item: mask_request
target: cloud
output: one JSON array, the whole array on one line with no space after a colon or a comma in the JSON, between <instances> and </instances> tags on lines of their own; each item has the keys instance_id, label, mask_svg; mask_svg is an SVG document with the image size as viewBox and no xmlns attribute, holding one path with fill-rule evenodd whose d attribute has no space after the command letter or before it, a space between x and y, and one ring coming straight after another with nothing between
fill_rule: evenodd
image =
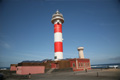
<instances>
[{"instance_id":1,"label":"cloud","mask_svg":"<svg viewBox=\"0 0 120 80\"><path fill-rule=\"evenodd\" d=\"M7 43L1 40L0 41L0 46L4 48L10 48L10 45Z\"/></svg>"},{"instance_id":2,"label":"cloud","mask_svg":"<svg viewBox=\"0 0 120 80\"><path fill-rule=\"evenodd\" d=\"M112 60L120 60L120 56L116 56L118 57L110 58Z\"/></svg>"}]
</instances>

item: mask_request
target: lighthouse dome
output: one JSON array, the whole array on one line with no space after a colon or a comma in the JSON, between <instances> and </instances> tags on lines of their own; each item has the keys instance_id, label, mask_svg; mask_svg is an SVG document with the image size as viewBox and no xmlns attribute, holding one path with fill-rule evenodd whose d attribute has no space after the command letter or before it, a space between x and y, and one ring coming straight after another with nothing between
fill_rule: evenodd
<instances>
[{"instance_id":1,"label":"lighthouse dome","mask_svg":"<svg viewBox=\"0 0 120 80\"><path fill-rule=\"evenodd\" d=\"M63 23L64 23L64 19L62 14L57 10L55 14L53 14L51 22L54 24L55 21L58 20L59 20Z\"/></svg>"}]
</instances>

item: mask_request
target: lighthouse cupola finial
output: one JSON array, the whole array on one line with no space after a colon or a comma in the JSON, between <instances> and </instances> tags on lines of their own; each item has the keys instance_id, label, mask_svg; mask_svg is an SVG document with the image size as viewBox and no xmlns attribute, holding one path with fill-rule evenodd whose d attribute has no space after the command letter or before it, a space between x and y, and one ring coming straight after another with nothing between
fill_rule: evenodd
<instances>
[{"instance_id":1,"label":"lighthouse cupola finial","mask_svg":"<svg viewBox=\"0 0 120 80\"><path fill-rule=\"evenodd\" d=\"M56 14L60 14L59 10L57 8Z\"/></svg>"},{"instance_id":2,"label":"lighthouse cupola finial","mask_svg":"<svg viewBox=\"0 0 120 80\"><path fill-rule=\"evenodd\" d=\"M54 24L56 21L61 21L59 22L64 23L64 19L62 14L57 10L56 13L53 14L51 22Z\"/></svg>"}]
</instances>

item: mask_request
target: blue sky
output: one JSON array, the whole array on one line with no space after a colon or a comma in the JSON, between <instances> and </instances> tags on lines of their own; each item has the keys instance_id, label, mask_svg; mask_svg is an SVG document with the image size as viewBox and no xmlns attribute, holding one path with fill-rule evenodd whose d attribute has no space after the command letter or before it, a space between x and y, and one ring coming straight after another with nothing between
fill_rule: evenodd
<instances>
[{"instance_id":1,"label":"blue sky","mask_svg":"<svg viewBox=\"0 0 120 80\"><path fill-rule=\"evenodd\" d=\"M57 9L63 14L65 21L63 24L63 40L64 38L63 45L63 52L64 58L78 58L78 53L77 48L81 46L85 47L84 48L84 54L85 58L90 58L91 62L91 64L112 63L116 63L120 62L120 0L1 0L0 5L0 67L7 67L11 65L9 64L13 64L26 60L35 60L50 59L54 59L54 27L52 23L51 22L52 15L56 12Z\"/></svg>"}]
</instances>

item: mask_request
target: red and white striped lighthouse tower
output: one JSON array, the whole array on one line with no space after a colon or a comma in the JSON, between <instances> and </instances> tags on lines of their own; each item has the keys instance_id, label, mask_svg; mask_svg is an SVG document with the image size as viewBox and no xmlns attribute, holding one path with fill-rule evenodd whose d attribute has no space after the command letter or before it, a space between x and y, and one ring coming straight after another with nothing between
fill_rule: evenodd
<instances>
[{"instance_id":1,"label":"red and white striped lighthouse tower","mask_svg":"<svg viewBox=\"0 0 120 80\"><path fill-rule=\"evenodd\" d=\"M54 24L54 50L55 54L54 59L57 60L63 59L63 45L62 41L63 43L62 32L62 24L64 23L64 19L62 14L57 10L55 14L53 14L51 22Z\"/></svg>"}]
</instances>

